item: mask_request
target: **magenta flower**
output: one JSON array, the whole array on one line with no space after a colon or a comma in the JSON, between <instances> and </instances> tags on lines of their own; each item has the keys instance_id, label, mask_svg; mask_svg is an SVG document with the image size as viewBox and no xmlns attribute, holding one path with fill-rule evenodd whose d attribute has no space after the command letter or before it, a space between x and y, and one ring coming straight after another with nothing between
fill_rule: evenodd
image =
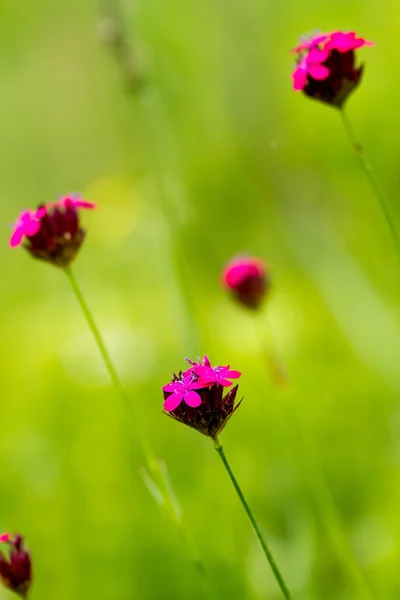
<instances>
[{"instance_id":1,"label":"magenta flower","mask_svg":"<svg viewBox=\"0 0 400 600\"><path fill-rule=\"evenodd\" d=\"M170 392L171 394L165 399L164 406L164 410L171 412L177 408L183 400L190 407L195 408L201 404L201 397L194 390L203 387L201 383L197 382L192 372L185 374L183 379L179 379L168 384L162 388L164 392Z\"/></svg>"},{"instance_id":2,"label":"magenta flower","mask_svg":"<svg viewBox=\"0 0 400 600\"><path fill-rule=\"evenodd\" d=\"M205 354L203 364L194 366L192 370L199 378L197 383L206 386L215 383L223 386L224 387L230 387L234 383L229 379L236 379L240 377L241 373L235 370L230 370L230 366L222 366L212 367L207 356Z\"/></svg>"},{"instance_id":3,"label":"magenta flower","mask_svg":"<svg viewBox=\"0 0 400 600\"><path fill-rule=\"evenodd\" d=\"M235 410L239 406L240 402L235 406L235 402L238 386L234 387L223 397L224 388L233 385L229 378L234 379L240 377L241 373L230 369L230 367L212 367L208 358L205 354L203 362L199 358L197 362L188 361L192 366L184 372L180 371L179 375L174 377L172 382L163 387L164 397L164 410L174 419L185 424L214 439L220 433Z\"/></svg>"},{"instance_id":4,"label":"magenta flower","mask_svg":"<svg viewBox=\"0 0 400 600\"><path fill-rule=\"evenodd\" d=\"M297 55L297 64L293 72L293 86L296 91L303 91L306 95L337 107L341 108L349 95L357 86L362 75L363 67L356 68L354 51L359 48L373 45L373 43L356 36L355 32L334 31L328 34L318 34L300 43L292 52Z\"/></svg>"},{"instance_id":5,"label":"magenta flower","mask_svg":"<svg viewBox=\"0 0 400 600\"><path fill-rule=\"evenodd\" d=\"M267 266L261 259L249 257L238 257L231 260L225 268L222 275L222 280L223 284L242 305L248 308L255 309L259 308L270 286L267 274Z\"/></svg>"},{"instance_id":6,"label":"magenta flower","mask_svg":"<svg viewBox=\"0 0 400 600\"><path fill-rule=\"evenodd\" d=\"M23 598L27 598L28 592L30 588L32 580L32 567L30 554L24 544L22 536L18 535L11 536L7 533L0 536L0 543L9 546L5 554L0 550L0 578L4 586L11 590Z\"/></svg>"},{"instance_id":7,"label":"magenta flower","mask_svg":"<svg viewBox=\"0 0 400 600\"><path fill-rule=\"evenodd\" d=\"M78 198L68 196L55 203L40 206L36 211L25 211L21 214L16 223L10 239L10 246L14 248L22 244L34 257L44 260L62 268L68 267L76 257L85 237L85 230L80 227L78 209L91 209L96 208L94 204Z\"/></svg>"}]
</instances>

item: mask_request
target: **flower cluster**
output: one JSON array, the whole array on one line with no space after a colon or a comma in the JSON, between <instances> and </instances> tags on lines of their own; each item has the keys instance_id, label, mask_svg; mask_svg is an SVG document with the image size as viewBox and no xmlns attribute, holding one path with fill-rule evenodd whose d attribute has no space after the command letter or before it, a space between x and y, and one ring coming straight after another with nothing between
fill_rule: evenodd
<instances>
[{"instance_id":1,"label":"flower cluster","mask_svg":"<svg viewBox=\"0 0 400 600\"><path fill-rule=\"evenodd\" d=\"M266 265L261 259L249 257L238 257L231 260L224 269L222 276L223 285L230 291L237 301L247 308L254 309L258 309L270 287Z\"/></svg>"},{"instance_id":2,"label":"flower cluster","mask_svg":"<svg viewBox=\"0 0 400 600\"><path fill-rule=\"evenodd\" d=\"M78 198L68 196L54 203L39 206L36 211L25 211L21 213L14 227L10 242L11 247L17 247L25 241L24 246L34 257L41 259L61 268L67 268L75 258L85 238L85 230L80 227L78 211L79 208L91 209L96 208L94 204Z\"/></svg>"},{"instance_id":3,"label":"flower cluster","mask_svg":"<svg viewBox=\"0 0 400 600\"><path fill-rule=\"evenodd\" d=\"M349 95L357 87L362 74L363 66L356 68L354 51L359 48L373 45L373 43L359 37L353 32L334 31L328 34L321 34L313 36L299 44L292 52L297 55L297 64L293 73L293 85L295 90L302 91L307 95L336 107L341 108Z\"/></svg>"},{"instance_id":4,"label":"flower cluster","mask_svg":"<svg viewBox=\"0 0 400 600\"><path fill-rule=\"evenodd\" d=\"M30 554L24 544L22 536L18 535L11 535L7 533L0 536L0 542L7 551L0 551L0 578L4 586L11 590L23 598L26 598L32 581L32 568Z\"/></svg>"},{"instance_id":5,"label":"flower cluster","mask_svg":"<svg viewBox=\"0 0 400 600\"><path fill-rule=\"evenodd\" d=\"M233 385L232 380L237 379L242 375L239 371L231 370L229 366L212 366L206 354L203 359L194 362L187 359L191 366L184 372L180 371L178 375L174 375L172 381L163 387L164 397L164 410L173 418L195 429L201 433L215 440L218 435L222 430L233 413L239 407L240 401L235 407L235 402L238 388L237 384L224 396L224 389Z\"/></svg>"}]
</instances>

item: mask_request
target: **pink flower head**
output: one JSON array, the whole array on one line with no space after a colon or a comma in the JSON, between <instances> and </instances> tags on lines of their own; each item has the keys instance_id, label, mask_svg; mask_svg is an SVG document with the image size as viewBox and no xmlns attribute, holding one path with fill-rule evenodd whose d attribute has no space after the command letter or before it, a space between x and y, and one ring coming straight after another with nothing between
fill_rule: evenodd
<instances>
[{"instance_id":1,"label":"pink flower head","mask_svg":"<svg viewBox=\"0 0 400 600\"><path fill-rule=\"evenodd\" d=\"M309 96L334 106L341 108L351 92L359 83L362 73L362 67L356 69L354 51L359 48L373 45L373 43L359 37L353 32L335 31L327 34L317 34L301 42L297 47L292 50L298 57L296 66L292 74L293 86L296 91L302 91Z\"/></svg>"},{"instance_id":2,"label":"pink flower head","mask_svg":"<svg viewBox=\"0 0 400 600\"><path fill-rule=\"evenodd\" d=\"M191 367L173 378L172 382L163 387L164 397L164 410L174 419L181 422L214 439L216 438L240 403L235 406L235 402L238 386L234 386L224 397L224 388L232 385L231 379L239 378L241 374L239 371L230 370L230 367L213 367L205 354L203 361L199 359L195 362L187 359Z\"/></svg>"},{"instance_id":3,"label":"pink flower head","mask_svg":"<svg viewBox=\"0 0 400 600\"><path fill-rule=\"evenodd\" d=\"M11 590L23 598L26 598L32 582L32 567L30 554L24 544L22 536L18 535L11 536L7 533L0 536L0 543L8 545L8 550L6 554L0 550L0 578L4 586Z\"/></svg>"},{"instance_id":4,"label":"pink flower head","mask_svg":"<svg viewBox=\"0 0 400 600\"><path fill-rule=\"evenodd\" d=\"M85 230L79 225L79 209L91 209L96 208L94 204L83 200L78 197L67 196L54 203L39 206L36 211L26 211L21 214L14 228L10 241L10 247L17 247L25 240L24 246L34 257L44 260L62 268L68 267L75 258L85 237Z\"/></svg>"},{"instance_id":5,"label":"pink flower head","mask_svg":"<svg viewBox=\"0 0 400 600\"><path fill-rule=\"evenodd\" d=\"M267 266L261 259L249 257L239 257L231 260L225 268L222 275L222 280L224 285L240 303L248 308L257 309L261 304L263 299L269 288L269 283L267 275Z\"/></svg>"},{"instance_id":6,"label":"pink flower head","mask_svg":"<svg viewBox=\"0 0 400 600\"><path fill-rule=\"evenodd\" d=\"M164 392L170 392L171 394L165 399L164 406L164 410L171 412L177 408L183 400L190 407L195 408L201 404L201 397L194 390L203 387L202 384L196 381L197 378L190 372L183 376L183 378L173 381L162 388Z\"/></svg>"}]
</instances>

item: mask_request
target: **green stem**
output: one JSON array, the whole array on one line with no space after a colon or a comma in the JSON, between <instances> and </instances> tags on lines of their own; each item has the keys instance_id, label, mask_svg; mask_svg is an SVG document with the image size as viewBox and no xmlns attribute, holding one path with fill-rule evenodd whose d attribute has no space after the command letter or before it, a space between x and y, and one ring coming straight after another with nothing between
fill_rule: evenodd
<instances>
[{"instance_id":1,"label":"green stem","mask_svg":"<svg viewBox=\"0 0 400 600\"><path fill-rule=\"evenodd\" d=\"M205 569L195 550L194 543L185 525L180 507L165 466L156 459L151 449L150 444L129 401L129 398L121 382L90 309L80 289L72 269L69 267L64 269L94 338L113 385L124 404L130 416L143 458L148 469L151 474L151 479L145 472L144 479L149 490L154 489L153 497L161 499L159 503L175 525L179 535L188 550L194 568L200 577L205 596L211 598L215 596Z\"/></svg>"},{"instance_id":2,"label":"green stem","mask_svg":"<svg viewBox=\"0 0 400 600\"><path fill-rule=\"evenodd\" d=\"M220 456L226 470L237 493L261 546L283 595L286 600L292 600L292 596L278 567L273 555L266 542L259 526L246 500L239 484L234 474L228 461L222 446L217 437L215 440L215 448Z\"/></svg>"},{"instance_id":3,"label":"green stem","mask_svg":"<svg viewBox=\"0 0 400 600\"><path fill-rule=\"evenodd\" d=\"M351 123L343 107L339 112L340 112L341 119L350 142L358 158L361 167L375 195L390 232L400 259L400 237L392 218L388 206L375 175L371 164L361 144L356 137Z\"/></svg>"}]
</instances>

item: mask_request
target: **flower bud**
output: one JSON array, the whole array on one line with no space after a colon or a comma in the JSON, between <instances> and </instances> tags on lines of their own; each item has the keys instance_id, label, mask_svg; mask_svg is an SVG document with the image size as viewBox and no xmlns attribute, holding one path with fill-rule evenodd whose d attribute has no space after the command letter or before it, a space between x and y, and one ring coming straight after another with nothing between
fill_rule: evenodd
<instances>
[{"instance_id":1,"label":"flower bud","mask_svg":"<svg viewBox=\"0 0 400 600\"><path fill-rule=\"evenodd\" d=\"M95 208L95 204L76 198L66 197L55 203L39 206L36 211L26 211L21 214L14 228L10 241L10 247L16 247L22 244L35 257L50 263L61 268L66 268L73 262L84 240L86 232L79 224L79 208L91 209Z\"/></svg>"},{"instance_id":2,"label":"flower bud","mask_svg":"<svg viewBox=\"0 0 400 600\"><path fill-rule=\"evenodd\" d=\"M0 542L2 546L0 550L0 578L4 586L11 590L23 598L27 598L28 593L32 582L32 567L30 553L24 544L23 537L17 534L13 536L7 533L0 536Z\"/></svg>"},{"instance_id":3,"label":"flower bud","mask_svg":"<svg viewBox=\"0 0 400 600\"><path fill-rule=\"evenodd\" d=\"M242 401L235 405L238 385L233 386L224 397L224 388L234 385L231 379L238 379L242 373L230 369L230 365L212 367L208 358L205 354L203 361L194 362L188 361L192 366L184 372L180 371L178 376L174 375L172 381L163 387L164 397L164 411L174 419L186 425L215 440Z\"/></svg>"},{"instance_id":4,"label":"flower bud","mask_svg":"<svg viewBox=\"0 0 400 600\"><path fill-rule=\"evenodd\" d=\"M258 309L270 287L268 277L266 264L260 259L248 257L239 257L231 260L223 271L222 280L225 287L229 290L239 303L248 308L253 309Z\"/></svg>"},{"instance_id":5,"label":"flower bud","mask_svg":"<svg viewBox=\"0 0 400 600\"><path fill-rule=\"evenodd\" d=\"M355 64L355 50L364 46L370 46L374 44L356 36L355 32L334 31L328 34L319 34L305 40L293 50L297 57L297 64L293 74L293 85L295 90L302 91L308 96L341 109L349 94L359 85L363 70L363 65L357 68Z\"/></svg>"}]
</instances>

